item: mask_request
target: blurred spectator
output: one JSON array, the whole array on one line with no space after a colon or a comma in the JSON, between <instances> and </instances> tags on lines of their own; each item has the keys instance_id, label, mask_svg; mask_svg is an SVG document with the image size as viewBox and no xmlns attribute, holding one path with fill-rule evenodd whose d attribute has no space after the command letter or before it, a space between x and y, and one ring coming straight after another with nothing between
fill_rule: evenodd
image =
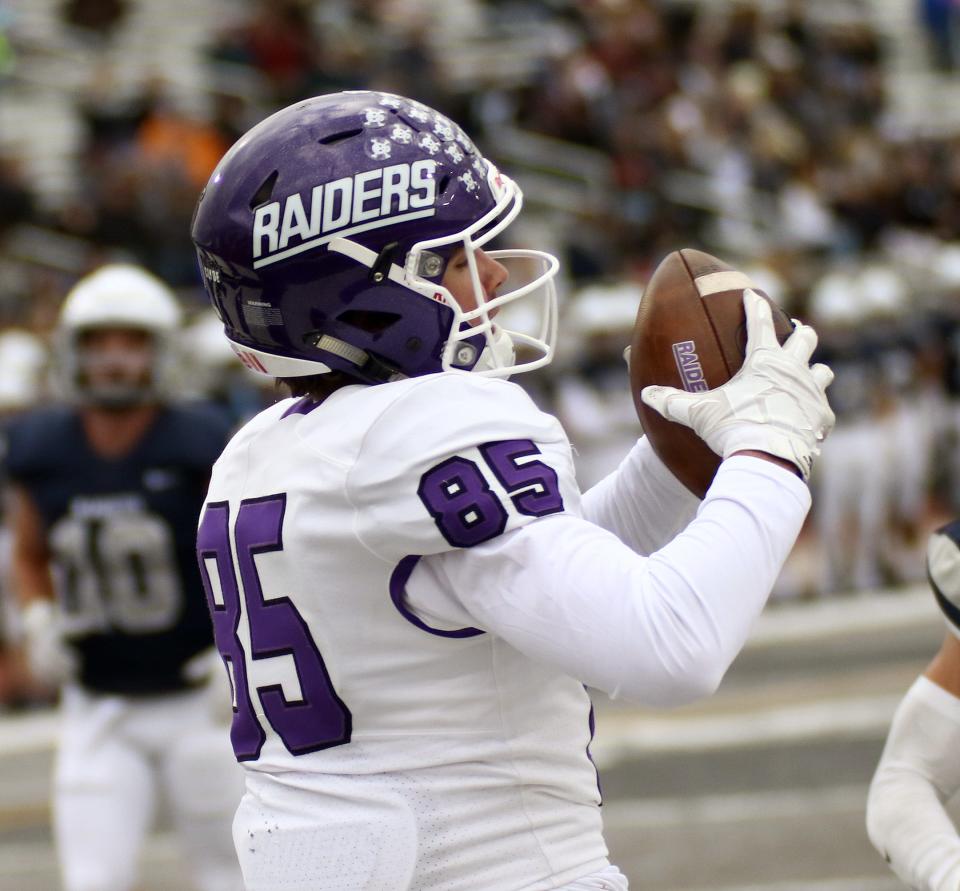
<instances>
[{"instance_id":1,"label":"blurred spectator","mask_svg":"<svg viewBox=\"0 0 960 891\"><path fill-rule=\"evenodd\" d=\"M237 25L223 32L211 52L215 59L249 65L265 77L277 106L282 106L306 93L313 76L317 59L317 41L314 34L308 4L299 0L257 0L249 17L241 20Z\"/></svg>"},{"instance_id":2,"label":"blurred spectator","mask_svg":"<svg viewBox=\"0 0 960 891\"><path fill-rule=\"evenodd\" d=\"M87 138L80 158L84 169L79 199L60 216L64 228L143 263L148 269L176 285L195 285L196 266L189 234L189 221L198 193L230 143L226 130L175 107L163 82L152 80L120 102L108 89L114 78L111 70L102 68L82 104Z\"/></svg>"},{"instance_id":3,"label":"blurred spectator","mask_svg":"<svg viewBox=\"0 0 960 891\"><path fill-rule=\"evenodd\" d=\"M158 100L157 95L162 89L162 83L155 80L148 82L143 88L132 92L124 89L115 66L108 63L100 63L81 95L78 106L85 130L87 152L98 156L116 150L122 151L124 147L134 140L138 131L151 112L151 108Z\"/></svg>"},{"instance_id":4,"label":"blurred spectator","mask_svg":"<svg viewBox=\"0 0 960 891\"><path fill-rule=\"evenodd\" d=\"M921 550L926 529L938 446L949 434L950 412L943 383L947 357L938 319L911 308L905 280L891 266L875 263L856 269L848 267L832 271L815 286L810 307L820 335L819 360L830 363L836 375L830 398L837 416L836 437L822 455L816 471L817 501L815 520L823 552L820 592L864 590L918 580L924 566Z\"/></svg>"},{"instance_id":5,"label":"blurred spectator","mask_svg":"<svg viewBox=\"0 0 960 891\"><path fill-rule=\"evenodd\" d=\"M629 390L625 385L626 370L622 354L629 341L642 289L632 284L606 286L594 285L577 293L562 321L568 336L578 339L577 360L558 377L555 390L555 411L569 434L573 448L578 485L585 491L609 473L629 451L641 432Z\"/></svg>"},{"instance_id":6,"label":"blurred spectator","mask_svg":"<svg viewBox=\"0 0 960 891\"><path fill-rule=\"evenodd\" d=\"M925 28L930 46L932 59L938 68L949 71L957 68L960 63L960 10L954 0L919 0L918 7L920 21Z\"/></svg>"},{"instance_id":7,"label":"blurred spectator","mask_svg":"<svg viewBox=\"0 0 960 891\"><path fill-rule=\"evenodd\" d=\"M36 212L34 195L28 184L22 162L16 157L0 154L0 206L3 210L0 214L0 237L9 227L33 220Z\"/></svg>"},{"instance_id":8,"label":"blurred spectator","mask_svg":"<svg viewBox=\"0 0 960 891\"><path fill-rule=\"evenodd\" d=\"M128 11L129 3L124 0L65 0L61 8L64 20L71 25L80 28L106 36L118 26Z\"/></svg>"}]
</instances>

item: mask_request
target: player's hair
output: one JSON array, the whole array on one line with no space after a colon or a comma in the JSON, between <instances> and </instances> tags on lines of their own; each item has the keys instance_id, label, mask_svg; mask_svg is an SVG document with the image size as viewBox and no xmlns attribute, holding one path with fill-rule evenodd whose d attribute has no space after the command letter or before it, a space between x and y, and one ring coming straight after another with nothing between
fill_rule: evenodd
<instances>
[{"instance_id":1,"label":"player's hair","mask_svg":"<svg viewBox=\"0 0 960 891\"><path fill-rule=\"evenodd\" d=\"M319 402L324 400L334 392L345 385L364 383L342 372L332 372L314 375L277 378L277 383L285 386L289 389L292 396L298 398L306 396Z\"/></svg>"},{"instance_id":2,"label":"player's hair","mask_svg":"<svg viewBox=\"0 0 960 891\"><path fill-rule=\"evenodd\" d=\"M277 378L278 383L285 385L290 391L292 396L299 398L305 396L320 402L342 386L366 383L341 371L333 371L314 375ZM384 326L384 313L364 311L356 311L352 314L351 322L354 327L370 332L382 330Z\"/></svg>"}]
</instances>

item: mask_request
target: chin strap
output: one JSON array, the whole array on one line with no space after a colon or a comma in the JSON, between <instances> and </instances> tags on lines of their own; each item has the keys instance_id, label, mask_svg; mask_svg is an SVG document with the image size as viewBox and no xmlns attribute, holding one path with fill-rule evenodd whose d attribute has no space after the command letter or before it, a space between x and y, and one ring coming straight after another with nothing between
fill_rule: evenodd
<instances>
[{"instance_id":1,"label":"chin strap","mask_svg":"<svg viewBox=\"0 0 960 891\"><path fill-rule=\"evenodd\" d=\"M516 354L515 344L510 336L505 330L498 328L489 332L485 338L486 344L479 357L471 369L475 372L490 372L512 366L515 360Z\"/></svg>"}]
</instances>

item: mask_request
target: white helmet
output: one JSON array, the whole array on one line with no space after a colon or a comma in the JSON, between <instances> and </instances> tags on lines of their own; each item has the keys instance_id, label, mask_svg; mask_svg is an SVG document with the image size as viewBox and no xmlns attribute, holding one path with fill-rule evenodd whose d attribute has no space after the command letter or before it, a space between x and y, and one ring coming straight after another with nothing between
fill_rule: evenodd
<instances>
[{"instance_id":1,"label":"white helmet","mask_svg":"<svg viewBox=\"0 0 960 891\"><path fill-rule=\"evenodd\" d=\"M174 336L181 323L181 310L173 293L164 283L140 267L128 264L108 264L80 280L68 294L60 313L57 336L57 347L67 395L76 401L122 407L161 397L168 388L174 363L172 357ZM149 385L135 387L114 387L95 392L81 380L79 341L82 334L93 330L123 328L147 332L153 338L155 354Z\"/></svg>"},{"instance_id":2,"label":"white helmet","mask_svg":"<svg viewBox=\"0 0 960 891\"><path fill-rule=\"evenodd\" d=\"M223 323L211 307L203 311L186 324L179 339L182 345L184 393L194 398L214 398L238 378L248 383L251 388L263 387L265 382L272 383L269 379L245 366L223 334Z\"/></svg>"}]
</instances>

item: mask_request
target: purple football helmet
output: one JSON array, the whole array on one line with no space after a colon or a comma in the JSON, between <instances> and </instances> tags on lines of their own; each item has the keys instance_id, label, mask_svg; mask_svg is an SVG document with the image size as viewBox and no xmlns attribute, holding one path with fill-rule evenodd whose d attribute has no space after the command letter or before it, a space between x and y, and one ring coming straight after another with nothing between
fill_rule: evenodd
<instances>
[{"instance_id":1,"label":"purple football helmet","mask_svg":"<svg viewBox=\"0 0 960 891\"><path fill-rule=\"evenodd\" d=\"M282 378L340 371L369 384L454 369L501 377L547 364L552 359L556 330L556 297L552 280L559 266L554 256L534 250L489 251L495 260L517 258L536 270L523 285L485 300L474 251L503 231L522 209L520 188L482 157L458 125L421 103L382 92L353 91L319 96L284 108L250 130L222 158L199 200L191 229L206 289L224 325L226 336L246 366ZM465 310L441 283L448 261L458 247L465 250L477 308ZM506 330L495 319L502 307L526 295L540 302L537 334ZM516 364L514 345L524 345L527 361Z\"/></svg>"}]
</instances>

